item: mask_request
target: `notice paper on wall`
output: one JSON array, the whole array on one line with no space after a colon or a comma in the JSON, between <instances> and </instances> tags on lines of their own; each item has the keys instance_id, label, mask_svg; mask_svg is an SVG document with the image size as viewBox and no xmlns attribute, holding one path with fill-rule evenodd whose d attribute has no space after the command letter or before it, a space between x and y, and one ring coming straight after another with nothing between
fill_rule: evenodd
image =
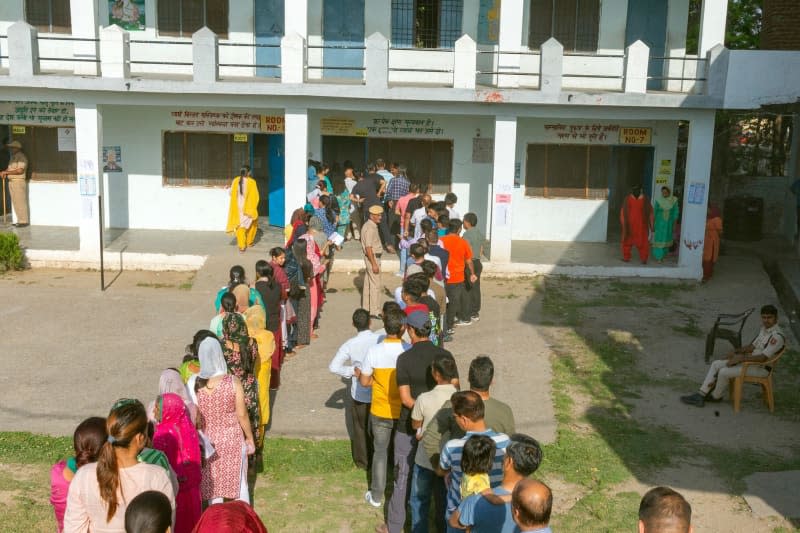
<instances>
[{"instance_id":1,"label":"notice paper on wall","mask_svg":"<svg viewBox=\"0 0 800 533\"><path fill-rule=\"evenodd\" d=\"M688 194L688 203L690 204L703 205L705 198L705 194L706 184L699 182L693 182L689 185Z\"/></svg>"},{"instance_id":2,"label":"notice paper on wall","mask_svg":"<svg viewBox=\"0 0 800 533\"><path fill-rule=\"evenodd\" d=\"M58 128L57 135L58 151L62 152L69 151L76 151L75 128Z\"/></svg>"}]
</instances>

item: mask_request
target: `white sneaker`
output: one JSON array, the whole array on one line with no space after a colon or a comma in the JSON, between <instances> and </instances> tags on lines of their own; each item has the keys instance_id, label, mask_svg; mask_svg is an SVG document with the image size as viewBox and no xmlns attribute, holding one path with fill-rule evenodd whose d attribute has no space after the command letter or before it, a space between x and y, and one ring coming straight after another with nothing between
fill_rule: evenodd
<instances>
[{"instance_id":1,"label":"white sneaker","mask_svg":"<svg viewBox=\"0 0 800 533\"><path fill-rule=\"evenodd\" d=\"M375 502L372 497L371 495L371 491L367 490L364 497L365 501L371 506L377 508L381 507L381 502Z\"/></svg>"}]
</instances>

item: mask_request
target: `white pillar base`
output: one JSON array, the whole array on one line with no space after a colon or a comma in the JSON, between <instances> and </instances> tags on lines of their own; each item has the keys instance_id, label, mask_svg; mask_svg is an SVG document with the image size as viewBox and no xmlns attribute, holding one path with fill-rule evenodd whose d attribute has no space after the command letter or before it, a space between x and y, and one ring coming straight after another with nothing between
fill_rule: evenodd
<instances>
[{"instance_id":1,"label":"white pillar base","mask_svg":"<svg viewBox=\"0 0 800 533\"><path fill-rule=\"evenodd\" d=\"M288 223L294 210L304 206L306 202L306 189L308 153L308 114L307 109L294 109L286 108L285 113L285 220Z\"/></svg>"},{"instance_id":2,"label":"white pillar base","mask_svg":"<svg viewBox=\"0 0 800 533\"><path fill-rule=\"evenodd\" d=\"M493 264L511 263L512 212L512 203L515 167L517 136L517 118L513 116L498 116L495 120L493 176L493 182L491 204L491 252L490 259Z\"/></svg>"}]
</instances>

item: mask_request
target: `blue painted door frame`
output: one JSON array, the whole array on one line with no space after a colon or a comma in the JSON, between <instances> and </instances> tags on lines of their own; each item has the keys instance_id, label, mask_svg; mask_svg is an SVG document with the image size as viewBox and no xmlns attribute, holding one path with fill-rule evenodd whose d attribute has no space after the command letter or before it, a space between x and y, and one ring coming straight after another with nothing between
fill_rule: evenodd
<instances>
[{"instance_id":1,"label":"blue painted door frame","mask_svg":"<svg viewBox=\"0 0 800 533\"><path fill-rule=\"evenodd\" d=\"M268 152L267 159L269 174L269 226L284 227L286 223L285 216L285 135L268 135Z\"/></svg>"},{"instance_id":2,"label":"blue painted door frame","mask_svg":"<svg viewBox=\"0 0 800 533\"><path fill-rule=\"evenodd\" d=\"M363 77L365 34L364 22L365 6L365 0L323 0L323 41L325 46L332 47L323 49L323 77L354 78L359 78Z\"/></svg>"},{"instance_id":3,"label":"blue painted door frame","mask_svg":"<svg viewBox=\"0 0 800 533\"><path fill-rule=\"evenodd\" d=\"M281 64L280 42L285 33L284 26L284 16L285 4L284 0L255 0L254 7L254 29L256 49L256 65L256 75L262 77L280 77L280 68L276 66Z\"/></svg>"},{"instance_id":4,"label":"blue painted door frame","mask_svg":"<svg viewBox=\"0 0 800 533\"><path fill-rule=\"evenodd\" d=\"M650 49L650 59L648 67L648 76L663 77L664 59L651 59L655 57L666 57L666 51L668 3L664 0L637 0L628 2L626 33L626 47L638 40L644 42ZM647 84L647 88L653 90L663 90L665 79L650 79Z\"/></svg>"}]
</instances>

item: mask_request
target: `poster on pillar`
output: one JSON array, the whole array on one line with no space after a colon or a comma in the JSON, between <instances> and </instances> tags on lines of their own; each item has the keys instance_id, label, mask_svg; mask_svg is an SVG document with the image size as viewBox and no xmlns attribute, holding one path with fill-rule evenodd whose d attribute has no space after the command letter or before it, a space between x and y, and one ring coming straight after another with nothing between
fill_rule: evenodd
<instances>
[{"instance_id":1,"label":"poster on pillar","mask_svg":"<svg viewBox=\"0 0 800 533\"><path fill-rule=\"evenodd\" d=\"M116 25L125 30L130 31L142 31L146 29L145 0L109 0L108 5L109 21L109 25Z\"/></svg>"},{"instance_id":2,"label":"poster on pillar","mask_svg":"<svg viewBox=\"0 0 800 533\"><path fill-rule=\"evenodd\" d=\"M123 170L122 163L121 146L103 146L103 172L122 172Z\"/></svg>"}]
</instances>

